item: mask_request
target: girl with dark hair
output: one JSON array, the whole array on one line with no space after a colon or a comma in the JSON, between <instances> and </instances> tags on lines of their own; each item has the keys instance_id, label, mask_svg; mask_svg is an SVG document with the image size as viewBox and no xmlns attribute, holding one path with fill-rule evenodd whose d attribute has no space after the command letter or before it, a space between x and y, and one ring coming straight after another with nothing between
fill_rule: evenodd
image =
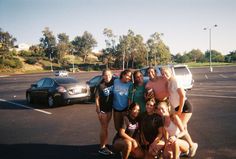
<instances>
[{"instance_id":1,"label":"girl with dark hair","mask_svg":"<svg viewBox=\"0 0 236 159\"><path fill-rule=\"evenodd\" d=\"M161 154L161 150L164 148L165 144L164 140L163 139L164 134L163 133L163 121L161 116L157 114L156 113L156 106L155 99L153 98L149 98L146 103L146 111L142 114L141 115L140 128L141 144L143 147L145 151L145 159L153 159Z\"/></svg>"},{"instance_id":2,"label":"girl with dark hair","mask_svg":"<svg viewBox=\"0 0 236 159\"><path fill-rule=\"evenodd\" d=\"M114 96L113 101L113 116L115 128L118 132L121 127L123 119L123 117L126 113L128 106L128 90L131 84L132 84L131 80L131 76L132 74L130 70L123 70L120 75L120 79L115 79L114 82L114 87L113 92Z\"/></svg>"},{"instance_id":3,"label":"girl with dark hair","mask_svg":"<svg viewBox=\"0 0 236 159\"><path fill-rule=\"evenodd\" d=\"M122 126L119 130L119 131L114 138L113 143L113 151L116 152L122 152L122 159L128 159L129 155L130 155L135 158L144 158L144 154L139 144L136 139L138 138L139 123L138 122L137 118L139 114L140 110L140 106L136 103L132 103L129 107L128 110L128 114L124 116Z\"/></svg>"},{"instance_id":4,"label":"girl with dark hair","mask_svg":"<svg viewBox=\"0 0 236 159\"><path fill-rule=\"evenodd\" d=\"M129 94L128 96L129 100L129 104L132 104L130 103L135 102L139 104L141 109L141 113L145 112L146 108L145 110L145 96L144 98L145 92L145 85L143 77L143 73L142 75L141 71L138 70L133 73L133 77L134 83L130 86L129 90Z\"/></svg>"}]
</instances>

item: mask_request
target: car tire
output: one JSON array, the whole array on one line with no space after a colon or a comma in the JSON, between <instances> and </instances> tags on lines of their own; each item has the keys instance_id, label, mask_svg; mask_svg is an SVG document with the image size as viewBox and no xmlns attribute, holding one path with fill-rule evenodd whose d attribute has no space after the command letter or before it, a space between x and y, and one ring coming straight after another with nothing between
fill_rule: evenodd
<instances>
[{"instance_id":1,"label":"car tire","mask_svg":"<svg viewBox=\"0 0 236 159\"><path fill-rule=\"evenodd\" d=\"M29 92L28 94L27 92L26 97L27 103L32 104L33 102L33 100Z\"/></svg>"},{"instance_id":2,"label":"car tire","mask_svg":"<svg viewBox=\"0 0 236 159\"><path fill-rule=\"evenodd\" d=\"M54 100L53 96L49 95L51 96L48 96L48 98L47 103L48 107L54 107L55 105L55 98Z\"/></svg>"}]
</instances>

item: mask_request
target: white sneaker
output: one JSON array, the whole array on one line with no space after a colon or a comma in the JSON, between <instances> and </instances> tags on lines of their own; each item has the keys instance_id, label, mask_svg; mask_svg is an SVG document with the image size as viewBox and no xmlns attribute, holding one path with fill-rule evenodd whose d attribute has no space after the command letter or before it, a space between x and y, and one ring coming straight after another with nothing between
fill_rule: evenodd
<instances>
[{"instance_id":1,"label":"white sneaker","mask_svg":"<svg viewBox=\"0 0 236 159\"><path fill-rule=\"evenodd\" d=\"M190 147L190 150L188 156L190 157L194 157L196 153L198 146L198 144L197 143L193 143L192 147Z\"/></svg>"}]
</instances>

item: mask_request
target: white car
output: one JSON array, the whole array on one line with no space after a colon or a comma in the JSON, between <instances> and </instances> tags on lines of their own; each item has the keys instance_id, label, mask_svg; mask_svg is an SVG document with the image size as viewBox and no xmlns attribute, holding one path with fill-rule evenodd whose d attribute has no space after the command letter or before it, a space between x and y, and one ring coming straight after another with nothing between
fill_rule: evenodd
<instances>
[{"instance_id":1,"label":"white car","mask_svg":"<svg viewBox=\"0 0 236 159\"><path fill-rule=\"evenodd\" d=\"M69 73L68 71L64 70L59 70L55 72L55 76L66 77L68 77Z\"/></svg>"},{"instance_id":2,"label":"white car","mask_svg":"<svg viewBox=\"0 0 236 159\"><path fill-rule=\"evenodd\" d=\"M192 74L187 65L182 65L183 64L179 65L166 65L171 68L172 72L172 73L180 84L182 85L185 90L190 90L193 86L194 81L192 77ZM148 80L149 78L147 72L148 67L144 67L146 68L141 69L141 73L142 72L144 76L144 80ZM161 76L161 67L164 67L161 65L159 65L154 67L156 70L157 75L160 76Z\"/></svg>"}]
</instances>

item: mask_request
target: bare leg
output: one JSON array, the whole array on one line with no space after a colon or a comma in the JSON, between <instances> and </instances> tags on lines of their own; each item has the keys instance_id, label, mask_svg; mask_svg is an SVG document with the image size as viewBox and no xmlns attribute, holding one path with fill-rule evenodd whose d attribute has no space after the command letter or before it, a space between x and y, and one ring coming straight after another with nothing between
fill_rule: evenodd
<instances>
[{"instance_id":1,"label":"bare leg","mask_svg":"<svg viewBox=\"0 0 236 159\"><path fill-rule=\"evenodd\" d=\"M101 125L100 136L100 147L102 148L106 147L105 146L108 142L108 129L109 123L111 119L112 115L111 112L107 112L109 113L101 114L99 120Z\"/></svg>"},{"instance_id":2,"label":"bare leg","mask_svg":"<svg viewBox=\"0 0 236 159\"><path fill-rule=\"evenodd\" d=\"M119 130L122 126L122 124L124 112L118 112L114 111L113 113L114 123L115 128L118 133Z\"/></svg>"}]
</instances>

